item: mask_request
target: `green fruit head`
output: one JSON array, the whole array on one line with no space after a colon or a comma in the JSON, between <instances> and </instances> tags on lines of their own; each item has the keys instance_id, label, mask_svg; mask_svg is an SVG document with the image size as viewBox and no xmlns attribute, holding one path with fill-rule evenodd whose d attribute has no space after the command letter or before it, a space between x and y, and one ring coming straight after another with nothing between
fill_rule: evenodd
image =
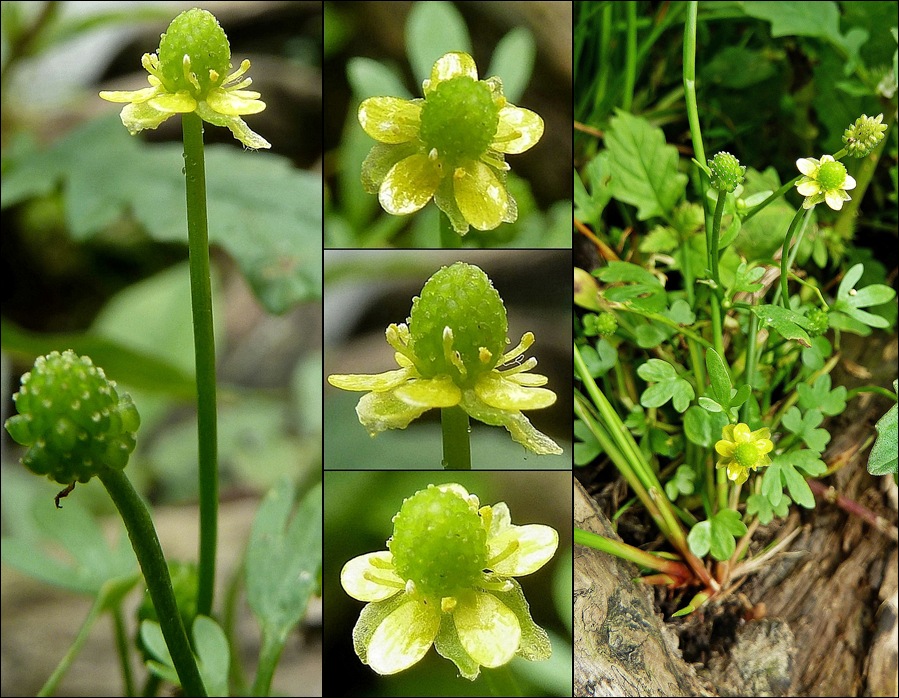
<instances>
[{"instance_id":1,"label":"green fruit head","mask_svg":"<svg viewBox=\"0 0 899 698\"><path fill-rule=\"evenodd\" d=\"M94 366L89 357L81 357L69 350L62 353L54 352L36 360L33 369L22 377L20 390L13 396L18 413L6 421L6 429L16 442L29 447L21 462L31 471L62 484L88 481L104 467L123 470L135 445L135 435L140 423L140 417L129 395L117 393L114 382L108 380L101 368Z\"/></svg>"}]
</instances>

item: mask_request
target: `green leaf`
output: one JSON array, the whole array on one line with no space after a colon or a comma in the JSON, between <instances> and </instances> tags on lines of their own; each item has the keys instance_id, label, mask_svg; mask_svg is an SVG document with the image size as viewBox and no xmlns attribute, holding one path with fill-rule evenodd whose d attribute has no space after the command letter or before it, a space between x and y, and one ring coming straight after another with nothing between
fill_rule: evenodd
<instances>
[{"instance_id":1,"label":"green leaf","mask_svg":"<svg viewBox=\"0 0 899 698\"><path fill-rule=\"evenodd\" d=\"M573 426L574 437L579 440L575 442L573 447L574 463L577 466L583 466L592 462L602 451L598 441L588 426L581 419L576 419Z\"/></svg>"},{"instance_id":2,"label":"green leaf","mask_svg":"<svg viewBox=\"0 0 899 698\"><path fill-rule=\"evenodd\" d=\"M730 404L732 385L730 377L726 366L721 356L713 349L707 349L705 357L712 393L716 401L724 408L728 408Z\"/></svg>"},{"instance_id":3,"label":"green leaf","mask_svg":"<svg viewBox=\"0 0 899 698\"><path fill-rule=\"evenodd\" d=\"M642 252L648 254L667 253L672 252L678 248L680 242L678 232L674 229L670 227L661 225L655 227L641 239L638 248Z\"/></svg>"},{"instance_id":4,"label":"green leaf","mask_svg":"<svg viewBox=\"0 0 899 698\"><path fill-rule=\"evenodd\" d=\"M611 191L614 198L637 207L637 219L642 220L669 215L684 193L687 177L678 171L678 154L676 148L666 144L663 130L650 125L645 119L618 110L610 122L605 141L610 157Z\"/></svg>"},{"instance_id":5,"label":"green leaf","mask_svg":"<svg viewBox=\"0 0 899 698\"><path fill-rule=\"evenodd\" d=\"M228 696L228 674L230 662L230 655L227 637L215 620L205 616L197 616L192 626L193 646L202 680L209 696ZM147 660L147 665L155 674L177 686L181 685L167 646L159 623L151 620L144 620L139 628L143 645L156 660Z\"/></svg>"},{"instance_id":6,"label":"green leaf","mask_svg":"<svg viewBox=\"0 0 899 698\"><path fill-rule=\"evenodd\" d=\"M605 375L610 369L614 367L617 361L617 351L606 339L602 338L597 341L595 350L592 345L585 345L580 348L581 354L590 375L596 378Z\"/></svg>"},{"instance_id":7,"label":"green leaf","mask_svg":"<svg viewBox=\"0 0 899 698\"><path fill-rule=\"evenodd\" d=\"M788 515L790 501L789 497L783 496L777 507L773 507L767 498L761 494L752 494L747 499L747 514L752 515L757 515L760 523L765 526L772 521L775 515L782 518Z\"/></svg>"},{"instance_id":8,"label":"green leaf","mask_svg":"<svg viewBox=\"0 0 899 698\"><path fill-rule=\"evenodd\" d=\"M494 50L489 68L484 77L497 76L502 80L504 96L509 102L517 103L527 87L532 75L536 53L536 47L532 33L527 27L521 26L510 30L499 42Z\"/></svg>"},{"instance_id":9,"label":"green leaf","mask_svg":"<svg viewBox=\"0 0 899 698\"><path fill-rule=\"evenodd\" d=\"M814 496L806 481L806 476L799 472L797 467L810 476L822 475L826 470L826 466L820 459L819 453L807 450L800 450L776 455L772 460L772 464L767 468L762 483L762 493L775 509L779 511L783 497L783 486L786 485L792 500L804 507L811 509L815 506Z\"/></svg>"},{"instance_id":10,"label":"green leaf","mask_svg":"<svg viewBox=\"0 0 899 698\"><path fill-rule=\"evenodd\" d=\"M823 452L831 437L827 430L817 428L823 421L823 414L818 409L810 409L803 415L798 407L794 406L783 417L782 424L788 429L799 436L812 449L819 453Z\"/></svg>"},{"instance_id":11,"label":"green leaf","mask_svg":"<svg viewBox=\"0 0 899 698\"><path fill-rule=\"evenodd\" d=\"M34 497L29 501L27 509L33 525L32 534L22 529L9 536L4 536L2 542L2 558L3 562L36 579L76 593L97 597L104 591L104 585L113 581L126 583L129 589L139 580L137 562L123 528L119 533L116 545L111 546L94 518L75 495L64 499L61 509L56 509L50 498Z\"/></svg>"},{"instance_id":12,"label":"green leaf","mask_svg":"<svg viewBox=\"0 0 899 698\"><path fill-rule=\"evenodd\" d=\"M697 445L707 448L713 447L716 441L720 440L723 428L728 422L727 418L721 411L717 403L711 403L718 407L718 412L711 412L700 406L690 406L684 416L684 432L688 440ZM699 398L703 400L708 398Z\"/></svg>"},{"instance_id":13,"label":"green leaf","mask_svg":"<svg viewBox=\"0 0 899 698\"><path fill-rule=\"evenodd\" d=\"M860 334L867 334L866 330L851 323L847 325L844 318L841 326L838 315L842 314L862 325L879 328L888 328L891 322L884 317L860 309L868 306L879 305L892 301L895 296L895 291L890 287L883 284L873 284L861 289L854 288L864 272L864 264L858 263L847 270L838 288L837 299L832 308L831 317L831 324L850 331L854 331Z\"/></svg>"},{"instance_id":14,"label":"green leaf","mask_svg":"<svg viewBox=\"0 0 899 698\"><path fill-rule=\"evenodd\" d=\"M806 318L798 312L791 309L789 310L780 306L767 304L754 306L750 310L759 318L762 327L774 330L786 339L796 341L804 347L811 347L811 340L805 328L807 324Z\"/></svg>"},{"instance_id":15,"label":"green leaf","mask_svg":"<svg viewBox=\"0 0 899 698\"><path fill-rule=\"evenodd\" d=\"M877 437L870 453L867 467L870 474L877 476L889 474L896 475L899 458L897 443L899 443L899 428L897 428L897 409L897 404L893 404L887 412L880 418L875 426ZM899 392L899 381L893 381L894 392Z\"/></svg>"},{"instance_id":16,"label":"green leaf","mask_svg":"<svg viewBox=\"0 0 899 698\"><path fill-rule=\"evenodd\" d=\"M693 554L700 558L704 557L709 552L711 545L711 520L700 522L693 526L688 535L687 540L689 548Z\"/></svg>"},{"instance_id":17,"label":"green leaf","mask_svg":"<svg viewBox=\"0 0 899 698\"><path fill-rule=\"evenodd\" d=\"M823 374L811 385L802 382L796 386L799 397L798 405L803 409L818 408L824 415L833 416L841 413L845 410L847 390L846 386L839 386L831 391L831 378L829 374Z\"/></svg>"},{"instance_id":18,"label":"green leaf","mask_svg":"<svg viewBox=\"0 0 899 698\"><path fill-rule=\"evenodd\" d=\"M686 464L682 464L678 468L674 475L669 481L665 483L664 489L669 499L673 501L680 495L689 495L694 493L696 473L690 465Z\"/></svg>"},{"instance_id":19,"label":"green leaf","mask_svg":"<svg viewBox=\"0 0 899 698\"><path fill-rule=\"evenodd\" d=\"M608 155L607 151L602 151L583 168L580 176L575 169L574 176L574 191L575 217L582 222L595 226L599 224L604 209L612 197L608 184L610 179L609 172Z\"/></svg>"},{"instance_id":20,"label":"green leaf","mask_svg":"<svg viewBox=\"0 0 899 698\"><path fill-rule=\"evenodd\" d=\"M27 331L4 319L0 323L2 327L2 350L30 365L37 356L45 355L54 350L69 348L81 355L90 356L95 364L102 366L109 377L136 389L165 393L175 396L189 398L195 396L195 380L192 373L159 357L140 351L94 332L82 332L44 334Z\"/></svg>"},{"instance_id":21,"label":"green leaf","mask_svg":"<svg viewBox=\"0 0 899 698\"><path fill-rule=\"evenodd\" d=\"M732 89L742 89L761 82L775 74L775 68L772 61L774 55L772 50L754 50L739 46L726 46L716 54L701 70L701 75L704 80Z\"/></svg>"},{"instance_id":22,"label":"green leaf","mask_svg":"<svg viewBox=\"0 0 899 698\"><path fill-rule=\"evenodd\" d=\"M669 337L669 333L664 329L658 325L646 321L637 325L634 331L635 338L638 346L646 349L657 347Z\"/></svg>"},{"instance_id":23,"label":"green leaf","mask_svg":"<svg viewBox=\"0 0 899 698\"><path fill-rule=\"evenodd\" d=\"M285 477L266 495L255 517L247 550L246 565L246 586L248 602L264 631L271 633L283 643L292 627L302 619L310 596L315 592L321 565L321 486L317 485L308 492L298 507L292 520L288 522L294 503L294 487Z\"/></svg>"},{"instance_id":24,"label":"green leaf","mask_svg":"<svg viewBox=\"0 0 899 698\"><path fill-rule=\"evenodd\" d=\"M742 3L745 13L749 16L769 21L771 25L771 35L775 38L783 36L803 36L818 37L835 41L840 39L839 23L840 17L837 3L830 2L803 1L784 3L748 1Z\"/></svg>"},{"instance_id":25,"label":"green leaf","mask_svg":"<svg viewBox=\"0 0 899 698\"><path fill-rule=\"evenodd\" d=\"M682 299L678 299L673 302L669 309L663 312L663 315L680 325L690 325L694 323L696 318L688 302Z\"/></svg>"},{"instance_id":26,"label":"green leaf","mask_svg":"<svg viewBox=\"0 0 899 698\"><path fill-rule=\"evenodd\" d=\"M473 53L465 20L452 3L440 2L419 2L413 3L407 19L405 35L407 52L414 75L419 84L429 76L434 62L448 52L462 51L469 54Z\"/></svg>"},{"instance_id":27,"label":"green leaf","mask_svg":"<svg viewBox=\"0 0 899 698\"><path fill-rule=\"evenodd\" d=\"M230 253L260 300L270 313L284 313L297 303L321 296L321 219L322 184L319 175L295 169L288 159L269 153L248 153L229 145L211 145L206 148L207 193L210 241ZM4 171L4 185L0 201L3 208L26 198L44 193L47 182L64 184L67 226L75 239L89 239L117 222L123 215L130 214L155 241L187 243L182 146L178 144L150 144L128 135L117 116L92 121L64 137L47 150L26 158Z\"/></svg>"},{"instance_id":28,"label":"green leaf","mask_svg":"<svg viewBox=\"0 0 899 698\"><path fill-rule=\"evenodd\" d=\"M668 363L658 359L651 359L637 369L638 375L646 381L655 383L643 392L640 401L643 406L648 408L659 407L671 400L677 412L684 412L695 395L694 389L690 383L679 376L675 368Z\"/></svg>"}]
</instances>

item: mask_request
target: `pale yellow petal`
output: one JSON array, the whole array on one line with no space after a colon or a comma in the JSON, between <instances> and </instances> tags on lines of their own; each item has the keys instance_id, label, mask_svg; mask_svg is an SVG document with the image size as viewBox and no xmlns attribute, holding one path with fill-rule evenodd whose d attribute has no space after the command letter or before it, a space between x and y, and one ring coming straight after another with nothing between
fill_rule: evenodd
<instances>
[{"instance_id":1,"label":"pale yellow petal","mask_svg":"<svg viewBox=\"0 0 899 698\"><path fill-rule=\"evenodd\" d=\"M434 194L440 182L441 172L437 163L421 152L403 159L391 168L380 187L379 200L385 211L394 215L406 215L419 210L425 206Z\"/></svg>"},{"instance_id":2,"label":"pale yellow petal","mask_svg":"<svg viewBox=\"0 0 899 698\"><path fill-rule=\"evenodd\" d=\"M378 374L335 374L328 376L328 382L333 386L344 390L357 391L384 391L392 389L406 381L414 374L414 370L410 368L403 368L397 370L389 371Z\"/></svg>"},{"instance_id":3,"label":"pale yellow petal","mask_svg":"<svg viewBox=\"0 0 899 698\"><path fill-rule=\"evenodd\" d=\"M741 422L733 427L733 441L738 444L751 442L751 432L747 424Z\"/></svg>"},{"instance_id":4,"label":"pale yellow petal","mask_svg":"<svg viewBox=\"0 0 899 698\"><path fill-rule=\"evenodd\" d=\"M453 180L456 203L465 219L475 228L481 230L493 230L506 220L510 204L510 197L505 185L490 167L479 161L470 161L453 173Z\"/></svg>"},{"instance_id":5,"label":"pale yellow petal","mask_svg":"<svg viewBox=\"0 0 899 698\"><path fill-rule=\"evenodd\" d=\"M453 615L455 626L461 643L466 652L481 665L491 668L501 666L509 662L518 650L521 639L521 629L518 620L513 612L496 598L490 594L482 592L471 592L461 597Z\"/></svg>"},{"instance_id":6,"label":"pale yellow petal","mask_svg":"<svg viewBox=\"0 0 899 698\"><path fill-rule=\"evenodd\" d=\"M373 97L363 101L358 110L358 119L363 129L369 136L382 143L394 144L405 143L417 138L420 126L421 101L412 101L394 97Z\"/></svg>"},{"instance_id":7,"label":"pale yellow petal","mask_svg":"<svg viewBox=\"0 0 899 698\"><path fill-rule=\"evenodd\" d=\"M388 551L380 551L359 556L347 562L342 569L340 576L341 584L348 595L358 600L368 602L385 600L404 590L404 582L393 570L392 554Z\"/></svg>"},{"instance_id":8,"label":"pale yellow petal","mask_svg":"<svg viewBox=\"0 0 899 698\"><path fill-rule=\"evenodd\" d=\"M410 667L422 659L433 643L440 625L440 612L435 608L419 601L412 599L401 605L383 620L374 633L367 648L367 662L378 674L387 675L394 674Z\"/></svg>"},{"instance_id":9,"label":"pale yellow petal","mask_svg":"<svg viewBox=\"0 0 899 698\"><path fill-rule=\"evenodd\" d=\"M139 132L146 129L155 129L163 122L172 116L173 113L159 110L147 103L132 103L125 106L120 115L122 122L132 135L136 135Z\"/></svg>"},{"instance_id":10,"label":"pale yellow petal","mask_svg":"<svg viewBox=\"0 0 899 698\"><path fill-rule=\"evenodd\" d=\"M510 526L493 537L488 538L487 544L489 552L488 563L493 572L502 576L520 576L530 574L544 566L554 555L558 546L558 533L551 527L539 524L530 524L521 526ZM494 564L489 561L498 556L502 556L500 560Z\"/></svg>"},{"instance_id":11,"label":"pale yellow petal","mask_svg":"<svg viewBox=\"0 0 899 698\"><path fill-rule=\"evenodd\" d=\"M215 125L229 128L234 136L245 146L252 149L266 149L271 147L270 143L260 135L251 130L239 116L233 116L219 113L210 107L204 100L198 103L196 112L203 120Z\"/></svg>"},{"instance_id":12,"label":"pale yellow petal","mask_svg":"<svg viewBox=\"0 0 899 698\"><path fill-rule=\"evenodd\" d=\"M425 80L423 87L426 95L436 88L439 83L460 76L466 76L474 80L478 79L477 67L473 58L465 52L450 52L438 59L433 65L429 80Z\"/></svg>"},{"instance_id":13,"label":"pale yellow petal","mask_svg":"<svg viewBox=\"0 0 899 698\"><path fill-rule=\"evenodd\" d=\"M191 95L186 92L178 92L174 93L162 93L147 101L149 105L161 111L172 113L189 113L194 112L197 108L197 102Z\"/></svg>"},{"instance_id":14,"label":"pale yellow petal","mask_svg":"<svg viewBox=\"0 0 899 698\"><path fill-rule=\"evenodd\" d=\"M797 189L798 193L803 196L812 196L816 194L821 190L820 186L816 180L808 180L808 181L797 183Z\"/></svg>"},{"instance_id":15,"label":"pale yellow petal","mask_svg":"<svg viewBox=\"0 0 899 698\"><path fill-rule=\"evenodd\" d=\"M418 379L406 383L395 390L394 394L401 400L412 406L431 408L439 408L456 406L460 401L462 393L449 376L441 376L433 379Z\"/></svg>"},{"instance_id":16,"label":"pale yellow petal","mask_svg":"<svg viewBox=\"0 0 899 698\"><path fill-rule=\"evenodd\" d=\"M735 447L736 446L733 442L725 440L719 440L715 445L715 449L718 454L727 458L732 458Z\"/></svg>"},{"instance_id":17,"label":"pale yellow petal","mask_svg":"<svg viewBox=\"0 0 899 698\"><path fill-rule=\"evenodd\" d=\"M810 158L801 158L796 161L797 167L801 173L807 176L813 176L817 171L819 167L819 163L817 160Z\"/></svg>"},{"instance_id":18,"label":"pale yellow petal","mask_svg":"<svg viewBox=\"0 0 899 698\"><path fill-rule=\"evenodd\" d=\"M843 190L849 190L853 189L857 186L857 182L852 176L847 174L845 181L842 187Z\"/></svg>"},{"instance_id":19,"label":"pale yellow petal","mask_svg":"<svg viewBox=\"0 0 899 698\"><path fill-rule=\"evenodd\" d=\"M242 91L229 91L221 89L214 89L207 95L206 102L215 111L225 115L234 116L254 114L261 112L266 108L265 103L258 99L259 93L251 92L243 94L257 95L254 99L243 96Z\"/></svg>"},{"instance_id":20,"label":"pale yellow petal","mask_svg":"<svg viewBox=\"0 0 899 698\"><path fill-rule=\"evenodd\" d=\"M843 202L852 198L842 189L825 192L825 201L830 208L834 210L842 210Z\"/></svg>"},{"instance_id":21,"label":"pale yellow petal","mask_svg":"<svg viewBox=\"0 0 899 698\"><path fill-rule=\"evenodd\" d=\"M479 378L474 388L476 394L484 402L492 407L504 410L524 410L545 408L555 403L557 397L553 391L541 388L524 386L517 382L505 378L497 372L493 371Z\"/></svg>"},{"instance_id":22,"label":"pale yellow petal","mask_svg":"<svg viewBox=\"0 0 899 698\"><path fill-rule=\"evenodd\" d=\"M428 407L411 406L399 399L391 392L372 392L362 396L356 407L356 412L359 419L372 436L388 429L402 429L429 409Z\"/></svg>"},{"instance_id":23,"label":"pale yellow petal","mask_svg":"<svg viewBox=\"0 0 899 698\"><path fill-rule=\"evenodd\" d=\"M158 87L149 87L134 91L100 91L99 96L104 100L116 103L143 102L157 95L160 91Z\"/></svg>"},{"instance_id":24,"label":"pale yellow petal","mask_svg":"<svg viewBox=\"0 0 899 698\"><path fill-rule=\"evenodd\" d=\"M463 394L462 407L470 416L489 425L505 427L510 434L513 440L539 455L558 455L563 453L562 448L550 438L535 428L525 416L517 411L507 411L489 406L477 397L473 390L465 390Z\"/></svg>"},{"instance_id":25,"label":"pale yellow petal","mask_svg":"<svg viewBox=\"0 0 899 698\"><path fill-rule=\"evenodd\" d=\"M533 147L542 137L544 130L544 123L541 117L532 111L507 104L500 110L498 128L491 146L502 153L513 154L521 153Z\"/></svg>"}]
</instances>

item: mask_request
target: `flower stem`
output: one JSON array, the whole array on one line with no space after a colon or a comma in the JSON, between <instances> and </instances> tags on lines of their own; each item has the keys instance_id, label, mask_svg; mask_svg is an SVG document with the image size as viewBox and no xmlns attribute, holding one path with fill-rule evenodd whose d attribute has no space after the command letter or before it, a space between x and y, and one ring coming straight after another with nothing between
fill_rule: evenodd
<instances>
[{"instance_id":1,"label":"flower stem","mask_svg":"<svg viewBox=\"0 0 899 698\"><path fill-rule=\"evenodd\" d=\"M708 241L708 252L709 268L713 283L711 290L711 303L712 337L716 350L720 356L724 357L723 335L721 300L721 285L718 267L718 250L720 235L720 228L727 194L722 191L718 191L718 198L713 217L710 234Z\"/></svg>"},{"instance_id":2,"label":"flower stem","mask_svg":"<svg viewBox=\"0 0 899 698\"><path fill-rule=\"evenodd\" d=\"M178 610L166 562L149 511L123 472L112 468L103 468L98 475L123 519L146 583L174 666L187 696L207 696L206 692Z\"/></svg>"},{"instance_id":3,"label":"flower stem","mask_svg":"<svg viewBox=\"0 0 899 698\"><path fill-rule=\"evenodd\" d=\"M262 643L256 677L251 696L270 696L271 683L280 657L284 647L284 643L280 641L272 632L263 630Z\"/></svg>"},{"instance_id":4,"label":"flower stem","mask_svg":"<svg viewBox=\"0 0 899 698\"><path fill-rule=\"evenodd\" d=\"M468 414L459 407L441 408L441 415L443 450L443 459L442 464L445 470L471 470L470 438Z\"/></svg>"},{"instance_id":5,"label":"flower stem","mask_svg":"<svg viewBox=\"0 0 899 698\"><path fill-rule=\"evenodd\" d=\"M121 607L117 606L112 609L116 646L119 657L122 672L124 687L124 695L130 698L135 695L135 690L129 650L130 644Z\"/></svg>"},{"instance_id":6,"label":"flower stem","mask_svg":"<svg viewBox=\"0 0 899 698\"><path fill-rule=\"evenodd\" d=\"M667 560L651 553L622 542L588 531L575 527L573 539L575 544L587 546L629 561L635 564L667 574L673 577L679 582L684 582L692 578L692 572L688 567L679 561Z\"/></svg>"},{"instance_id":7,"label":"flower stem","mask_svg":"<svg viewBox=\"0 0 899 698\"><path fill-rule=\"evenodd\" d=\"M690 1L687 6L687 19L685 23L683 58L683 77L687 115L695 157L701 163L706 163L706 158L702 138L696 94L696 76L695 65L698 1ZM708 179L702 171L699 172L704 210L706 210L706 199L705 195Z\"/></svg>"},{"instance_id":8,"label":"flower stem","mask_svg":"<svg viewBox=\"0 0 899 698\"><path fill-rule=\"evenodd\" d=\"M440 211L439 215L440 225L439 223L440 241L441 248L462 248L462 236L455 232L451 222L446 214Z\"/></svg>"},{"instance_id":9,"label":"flower stem","mask_svg":"<svg viewBox=\"0 0 899 698\"><path fill-rule=\"evenodd\" d=\"M622 100L622 109L625 111L631 111L634 93L636 74L637 52L637 7L635 3L626 3L627 23L626 62L625 79L624 90Z\"/></svg>"},{"instance_id":10,"label":"flower stem","mask_svg":"<svg viewBox=\"0 0 899 698\"><path fill-rule=\"evenodd\" d=\"M53 696L60 682L85 644L95 623L102 613L105 600L99 595L95 600L75 639L51 675L38 692L36 696Z\"/></svg>"},{"instance_id":11,"label":"flower stem","mask_svg":"<svg viewBox=\"0 0 899 698\"><path fill-rule=\"evenodd\" d=\"M785 237L781 255L781 269L780 284L781 300L786 309L790 310L788 288L787 284L788 278L788 272L792 262L792 258L790 254L790 245L798 225L801 220L809 215L813 209L807 209L799 208L792 220Z\"/></svg>"},{"instance_id":12,"label":"flower stem","mask_svg":"<svg viewBox=\"0 0 899 698\"><path fill-rule=\"evenodd\" d=\"M218 492L216 390L215 357L207 219L205 173L202 119L194 113L182 115L185 166L191 293L194 332L197 397L200 533L197 608L197 614L210 616L214 591L217 527Z\"/></svg>"}]
</instances>

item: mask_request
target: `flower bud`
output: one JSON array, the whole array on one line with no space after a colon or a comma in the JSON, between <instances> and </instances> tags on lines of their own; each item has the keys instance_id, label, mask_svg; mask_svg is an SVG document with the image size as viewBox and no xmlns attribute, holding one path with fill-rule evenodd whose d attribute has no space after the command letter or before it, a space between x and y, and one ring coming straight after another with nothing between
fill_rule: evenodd
<instances>
[{"instance_id":1,"label":"flower bud","mask_svg":"<svg viewBox=\"0 0 899 698\"><path fill-rule=\"evenodd\" d=\"M711 172L711 183L712 187L719 191L731 193L742 183L745 175L746 167L741 165L738 159L732 155L726 152L720 152L712 158L708 160L708 165Z\"/></svg>"},{"instance_id":2,"label":"flower bud","mask_svg":"<svg viewBox=\"0 0 899 698\"><path fill-rule=\"evenodd\" d=\"M870 117L863 115L856 120L854 124L845 130L842 139L851 155L855 157L864 157L870 154L879 143L883 140L887 125L881 123L884 115L880 114L876 117Z\"/></svg>"}]
</instances>

